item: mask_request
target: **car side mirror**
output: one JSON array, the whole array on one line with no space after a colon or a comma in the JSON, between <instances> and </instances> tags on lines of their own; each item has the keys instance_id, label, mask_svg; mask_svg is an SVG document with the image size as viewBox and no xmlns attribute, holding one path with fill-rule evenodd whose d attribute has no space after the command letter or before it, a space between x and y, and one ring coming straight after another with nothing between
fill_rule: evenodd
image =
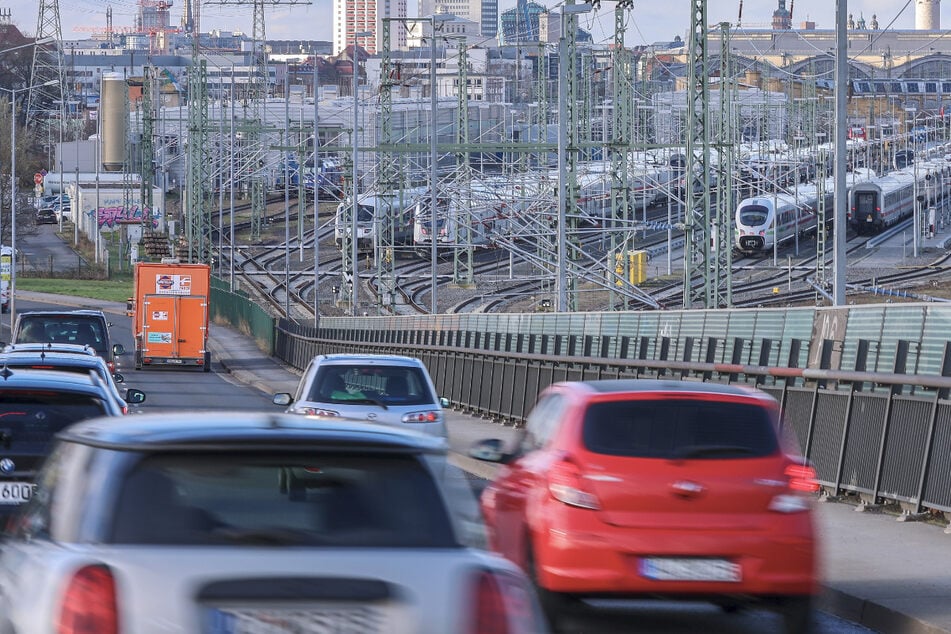
<instances>
[{"instance_id":1,"label":"car side mirror","mask_svg":"<svg viewBox=\"0 0 951 634\"><path fill-rule=\"evenodd\" d=\"M272 401L275 405L284 406L289 406L293 401L293 396L289 393L277 393L273 395Z\"/></svg>"},{"instance_id":2,"label":"car side mirror","mask_svg":"<svg viewBox=\"0 0 951 634\"><path fill-rule=\"evenodd\" d=\"M113 375L113 380L117 383L124 383L124 375L118 372L114 372Z\"/></svg>"},{"instance_id":3,"label":"car side mirror","mask_svg":"<svg viewBox=\"0 0 951 634\"><path fill-rule=\"evenodd\" d=\"M116 355L123 355L125 352L124 346L121 344L114 344L112 348L113 350L113 354Z\"/></svg>"},{"instance_id":4,"label":"car side mirror","mask_svg":"<svg viewBox=\"0 0 951 634\"><path fill-rule=\"evenodd\" d=\"M146 395L143 391L133 388L129 388L126 392L125 399L127 403L132 404L139 404L143 403L146 399Z\"/></svg>"},{"instance_id":5,"label":"car side mirror","mask_svg":"<svg viewBox=\"0 0 951 634\"><path fill-rule=\"evenodd\" d=\"M439 402L441 406L441 407L446 408L450 407L451 403L449 399L444 397L439 397Z\"/></svg>"}]
</instances>

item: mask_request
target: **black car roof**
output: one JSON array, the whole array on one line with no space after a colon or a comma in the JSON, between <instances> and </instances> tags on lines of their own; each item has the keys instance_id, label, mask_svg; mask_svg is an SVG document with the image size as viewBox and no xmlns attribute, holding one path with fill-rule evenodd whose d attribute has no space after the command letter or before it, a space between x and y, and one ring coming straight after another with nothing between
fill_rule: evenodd
<instances>
[{"instance_id":1,"label":"black car roof","mask_svg":"<svg viewBox=\"0 0 951 634\"><path fill-rule=\"evenodd\" d=\"M357 447L368 450L416 453L446 454L447 446L444 439L427 434L368 423L278 413L223 411L183 411L185 412L149 413L119 419L92 419L75 424L58 435L62 439L98 447L141 451L177 449L218 449L240 445L249 449L280 447L294 449L317 445L324 447Z\"/></svg>"}]
</instances>

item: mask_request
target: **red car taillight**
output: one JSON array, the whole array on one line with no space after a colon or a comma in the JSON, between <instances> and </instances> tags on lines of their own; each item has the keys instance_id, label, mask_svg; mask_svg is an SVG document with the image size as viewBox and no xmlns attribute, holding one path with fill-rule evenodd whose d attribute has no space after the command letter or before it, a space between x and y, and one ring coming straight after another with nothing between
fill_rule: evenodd
<instances>
[{"instance_id":1,"label":"red car taillight","mask_svg":"<svg viewBox=\"0 0 951 634\"><path fill-rule=\"evenodd\" d=\"M552 465L548 475L548 487L551 494L555 499L567 505L594 510L598 510L602 507L596 494L586 489L583 484L581 470L574 464L566 459Z\"/></svg>"},{"instance_id":2,"label":"red car taillight","mask_svg":"<svg viewBox=\"0 0 951 634\"><path fill-rule=\"evenodd\" d=\"M469 634L509 634L509 626L505 600L498 581L493 574L487 571L481 571L474 582L474 596L473 607L474 613L469 621L472 625Z\"/></svg>"},{"instance_id":3,"label":"red car taillight","mask_svg":"<svg viewBox=\"0 0 951 634\"><path fill-rule=\"evenodd\" d=\"M119 634L119 621L115 580L110 570L106 566L92 565L80 569L72 576L65 593L57 625L57 634Z\"/></svg>"},{"instance_id":4,"label":"red car taillight","mask_svg":"<svg viewBox=\"0 0 951 634\"><path fill-rule=\"evenodd\" d=\"M818 492L820 488L815 470L810 465L796 464L790 464L784 469L784 474L787 479L787 492L774 496L769 505L771 511L782 513L795 513L807 511L811 508L811 499L805 494Z\"/></svg>"},{"instance_id":5,"label":"red car taillight","mask_svg":"<svg viewBox=\"0 0 951 634\"><path fill-rule=\"evenodd\" d=\"M792 490L813 493L818 492L820 488L815 470L810 465L793 464L786 467L784 472L789 482L789 486Z\"/></svg>"}]
</instances>

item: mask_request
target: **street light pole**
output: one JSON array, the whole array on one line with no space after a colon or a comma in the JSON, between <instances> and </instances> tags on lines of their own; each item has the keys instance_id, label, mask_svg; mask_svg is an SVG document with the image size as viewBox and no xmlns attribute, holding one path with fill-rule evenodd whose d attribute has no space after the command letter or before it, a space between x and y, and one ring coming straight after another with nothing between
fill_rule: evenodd
<instances>
[{"instance_id":1,"label":"street light pole","mask_svg":"<svg viewBox=\"0 0 951 634\"><path fill-rule=\"evenodd\" d=\"M36 86L30 86L18 89L12 89L0 88L6 92L10 93L11 113L11 134L10 163L11 173L10 177L11 191L11 209L10 213L11 225L11 246L9 292L10 300L10 333L12 337L16 314L15 305L17 251L16 246L16 122L16 94L24 91L47 86L57 83L55 79ZM62 205L62 186L60 193Z\"/></svg>"}]
</instances>

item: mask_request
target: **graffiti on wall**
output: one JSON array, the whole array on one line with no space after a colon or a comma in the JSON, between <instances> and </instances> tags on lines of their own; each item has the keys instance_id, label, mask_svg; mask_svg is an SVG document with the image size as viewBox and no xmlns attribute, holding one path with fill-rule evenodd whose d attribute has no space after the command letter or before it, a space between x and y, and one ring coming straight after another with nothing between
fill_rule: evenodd
<instances>
[{"instance_id":1,"label":"graffiti on wall","mask_svg":"<svg viewBox=\"0 0 951 634\"><path fill-rule=\"evenodd\" d=\"M113 228L120 224L140 224L144 222L149 225L154 229L158 229L160 215L158 211L153 209L144 208L138 205L134 205L127 207L123 205L99 207L97 219L99 228Z\"/></svg>"}]
</instances>

